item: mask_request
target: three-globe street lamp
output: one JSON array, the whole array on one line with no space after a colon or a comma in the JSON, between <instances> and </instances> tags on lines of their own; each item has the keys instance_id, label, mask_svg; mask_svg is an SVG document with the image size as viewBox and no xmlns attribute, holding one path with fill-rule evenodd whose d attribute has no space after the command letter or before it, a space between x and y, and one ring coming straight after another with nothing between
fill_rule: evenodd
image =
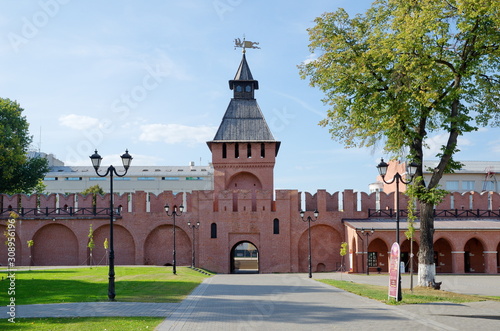
<instances>
[{"instance_id":1,"label":"three-globe street lamp","mask_svg":"<svg viewBox=\"0 0 500 331\"><path fill-rule=\"evenodd\" d=\"M301 210L300 212L300 216L303 222L308 222L308 266L309 278L312 278L312 270L311 249L311 238L310 223L316 221L319 215L319 213L316 209L314 212L314 219L310 216L309 216L305 219L304 220L305 212Z\"/></svg>"},{"instance_id":2,"label":"three-globe street lamp","mask_svg":"<svg viewBox=\"0 0 500 331\"><path fill-rule=\"evenodd\" d=\"M167 216L172 217L173 215L173 274L176 275L176 216L180 216L185 208L181 204L179 207L175 206L174 206L173 210L170 214L169 211L169 206L167 203L164 208L167 215ZM178 210L179 212L176 211Z\"/></svg>"},{"instance_id":3,"label":"three-globe street lamp","mask_svg":"<svg viewBox=\"0 0 500 331\"><path fill-rule=\"evenodd\" d=\"M396 183L396 242L399 246L400 228L399 230L400 214L399 184L400 182L406 185L411 183L418 167L418 166L414 161L407 165L407 173L410 177L407 181L403 180L402 175L397 171L391 181L385 181L385 177L387 173L388 165L382 158L380 163L377 166L380 175L382 179L385 184L389 184ZM400 268L398 268L399 272L398 276L399 280L398 279L399 284L398 288L397 301L402 301L401 285L401 281Z\"/></svg>"},{"instance_id":4,"label":"three-globe street lamp","mask_svg":"<svg viewBox=\"0 0 500 331\"><path fill-rule=\"evenodd\" d=\"M114 252L113 229L114 207L113 176L115 175L119 177L122 177L126 175L129 168L132 160L132 156L128 152L128 150L126 150L125 154L121 155L123 166L126 171L122 174L118 174L115 167L111 165L108 168L105 174L101 174L98 172L102 159L102 158L98 153L96 148L94 155L90 156L91 161L96 173L100 177L106 177L109 173L110 177L110 229L109 252L108 298L111 301L115 301L115 283L114 260Z\"/></svg>"},{"instance_id":5,"label":"three-globe street lamp","mask_svg":"<svg viewBox=\"0 0 500 331\"><path fill-rule=\"evenodd\" d=\"M361 230L361 234L365 236L366 236L366 252L367 256L366 261L366 275L369 275L369 251L368 253L369 241L368 243L369 238L368 237L374 233L374 229L364 231L366 230L363 227Z\"/></svg>"},{"instance_id":6,"label":"three-globe street lamp","mask_svg":"<svg viewBox=\"0 0 500 331\"><path fill-rule=\"evenodd\" d=\"M191 224L190 220L189 222L188 220L188 228L189 226L192 230L192 268L196 267L195 266L195 232L194 230L199 228L200 224L199 220L196 224Z\"/></svg>"}]
</instances>

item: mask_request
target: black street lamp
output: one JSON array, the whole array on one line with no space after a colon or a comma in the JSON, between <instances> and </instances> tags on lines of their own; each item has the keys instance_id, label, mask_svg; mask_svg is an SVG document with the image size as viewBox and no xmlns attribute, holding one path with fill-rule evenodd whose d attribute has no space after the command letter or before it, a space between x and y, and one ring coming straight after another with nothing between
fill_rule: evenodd
<instances>
[{"instance_id":1,"label":"black street lamp","mask_svg":"<svg viewBox=\"0 0 500 331\"><path fill-rule=\"evenodd\" d=\"M109 173L110 177L110 229L109 252L108 297L109 301L115 301L115 283L114 260L114 252L113 229L114 207L113 176L115 175L119 177L125 176L129 168L131 163L132 157L128 152L128 150L126 150L125 154L121 155L123 166L125 171L122 175L118 174L115 167L111 165L108 168L105 174L101 174L98 172L102 159L102 158L98 153L96 148L94 155L90 156L91 161L96 173L100 177L106 177Z\"/></svg>"},{"instance_id":2,"label":"black street lamp","mask_svg":"<svg viewBox=\"0 0 500 331\"><path fill-rule=\"evenodd\" d=\"M170 214L169 211L169 206L167 203L164 208L167 215L167 216L172 217L173 215L173 274L176 275L176 216L180 216L185 208L181 204L179 207L175 206L174 206L173 210ZM179 212L176 211L179 210Z\"/></svg>"},{"instance_id":3,"label":"black street lamp","mask_svg":"<svg viewBox=\"0 0 500 331\"><path fill-rule=\"evenodd\" d=\"M380 175L382 179L385 184L389 184L396 183L396 242L399 246L400 227L399 229L400 215L400 210L399 187L400 182L406 185L411 183L418 167L418 165L413 162L407 165L407 173L410 177L408 181L403 180L402 175L397 171L391 181L385 181L385 176L387 173L388 165L382 158L381 161L377 166ZM401 276L399 272L399 279L398 296L397 301L402 301L401 284Z\"/></svg>"},{"instance_id":4,"label":"black street lamp","mask_svg":"<svg viewBox=\"0 0 500 331\"><path fill-rule=\"evenodd\" d=\"M200 224L200 222L198 222L195 224L191 224L190 220L189 222L188 220L188 228L189 226L192 230L192 268L196 267L195 266L195 232L194 230L199 228Z\"/></svg>"},{"instance_id":5,"label":"black street lamp","mask_svg":"<svg viewBox=\"0 0 500 331\"><path fill-rule=\"evenodd\" d=\"M361 230L361 234L366 236L366 255L367 253L366 262L366 275L369 275L369 251L368 253L369 241L368 243L369 238L368 237L374 233L374 229L364 231L366 230L363 227Z\"/></svg>"},{"instance_id":6,"label":"black street lamp","mask_svg":"<svg viewBox=\"0 0 500 331\"><path fill-rule=\"evenodd\" d=\"M309 278L312 278L312 270L311 249L311 240L310 223L316 221L318 217L319 213L316 209L314 212L314 219L310 216L308 216L305 220L304 218L305 212L301 210L300 212L300 216L303 222L308 222L308 264Z\"/></svg>"}]
</instances>

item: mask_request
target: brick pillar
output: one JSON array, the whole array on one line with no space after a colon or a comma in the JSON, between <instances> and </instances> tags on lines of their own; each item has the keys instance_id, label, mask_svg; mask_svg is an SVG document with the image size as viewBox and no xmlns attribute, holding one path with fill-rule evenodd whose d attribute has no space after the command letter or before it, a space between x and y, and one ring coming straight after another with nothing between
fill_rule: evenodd
<instances>
[{"instance_id":1,"label":"brick pillar","mask_svg":"<svg viewBox=\"0 0 500 331\"><path fill-rule=\"evenodd\" d=\"M484 251L483 253L485 265L485 273L490 274L494 274L498 273L497 266L497 251Z\"/></svg>"},{"instance_id":2,"label":"brick pillar","mask_svg":"<svg viewBox=\"0 0 500 331\"><path fill-rule=\"evenodd\" d=\"M464 260L464 256L465 252L463 251L452 251L452 272L457 274L458 273L464 273L465 271Z\"/></svg>"}]
</instances>

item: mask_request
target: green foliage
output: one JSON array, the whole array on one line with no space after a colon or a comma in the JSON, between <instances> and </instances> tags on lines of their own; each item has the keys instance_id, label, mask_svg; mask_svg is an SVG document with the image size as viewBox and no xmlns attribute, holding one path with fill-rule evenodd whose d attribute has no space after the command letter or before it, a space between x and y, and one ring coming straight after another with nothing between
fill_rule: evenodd
<instances>
[{"instance_id":1,"label":"green foliage","mask_svg":"<svg viewBox=\"0 0 500 331\"><path fill-rule=\"evenodd\" d=\"M82 195L93 194L95 195L96 194L104 195L105 193L103 189L98 185L94 185L81 192Z\"/></svg>"},{"instance_id":2,"label":"green foliage","mask_svg":"<svg viewBox=\"0 0 500 331\"><path fill-rule=\"evenodd\" d=\"M89 242L88 242L87 246L90 250L92 253L92 251L95 246L95 244L93 238L93 229L92 224L90 224L88 238L89 238Z\"/></svg>"},{"instance_id":3,"label":"green foliage","mask_svg":"<svg viewBox=\"0 0 500 331\"><path fill-rule=\"evenodd\" d=\"M407 225L408 229L405 233L406 238L409 240L414 240L415 230L414 223L417 218L415 214L415 207L417 199L413 192L415 191L414 187L416 182L420 182L421 177L417 177L412 183L407 186L406 194L409 198L407 206Z\"/></svg>"},{"instance_id":4,"label":"green foliage","mask_svg":"<svg viewBox=\"0 0 500 331\"><path fill-rule=\"evenodd\" d=\"M343 242L341 243L340 254L341 256L345 256L347 253L347 246L348 246L347 242Z\"/></svg>"},{"instance_id":5,"label":"green foliage","mask_svg":"<svg viewBox=\"0 0 500 331\"><path fill-rule=\"evenodd\" d=\"M309 78L311 86L319 88L325 95L323 102L329 106L326 118L319 124L328 127L333 139L343 143L347 147L369 147L381 142L386 152L395 156L402 156L419 164L416 175L421 177L427 138L432 134L445 135L446 141L437 155L432 155L440 161L426 184L422 179L415 185L414 194L420 205L430 209L443 199L444 191L438 188L443 174L460 168L460 164L452 159L457 150L458 137L486 125L500 125L500 7L497 0L449 0L445 1L427 0L376 0L366 14L350 17L343 8L316 18L314 27L308 29L310 40L309 48L316 58L298 65L302 79ZM421 238L432 238L433 218L427 214L421 218ZM419 261L432 261L432 240L425 240L426 244L420 246Z\"/></svg>"},{"instance_id":6,"label":"green foliage","mask_svg":"<svg viewBox=\"0 0 500 331\"><path fill-rule=\"evenodd\" d=\"M32 138L29 134L29 125L25 116L22 115L23 110L18 103L7 99L0 98L0 192L9 194L20 193L31 193L48 170L47 159L39 157L28 157L28 151Z\"/></svg>"},{"instance_id":7,"label":"green foliage","mask_svg":"<svg viewBox=\"0 0 500 331\"><path fill-rule=\"evenodd\" d=\"M500 120L500 7L496 1L460 0L441 1L425 0L412 1L401 0L377 0L365 14L351 17L342 8L332 13L326 13L315 20L316 25L309 29L311 52L318 55L315 59L299 65L301 77L310 79L310 84L321 89L325 95L323 100L329 107L326 118L319 124L329 127L333 139L343 142L347 147L373 146L380 141L388 153L407 156L421 165L424 157L425 141L431 133L448 133L448 140L436 157L442 161L428 184L432 187L436 187L444 171L451 171L460 166L451 159L457 148L457 138L464 133L474 131L481 126L498 125Z\"/></svg>"},{"instance_id":8,"label":"green foliage","mask_svg":"<svg viewBox=\"0 0 500 331\"><path fill-rule=\"evenodd\" d=\"M33 240L29 240L27 241L27 245L30 249L30 247L34 246L34 241Z\"/></svg>"},{"instance_id":9,"label":"green foliage","mask_svg":"<svg viewBox=\"0 0 500 331\"><path fill-rule=\"evenodd\" d=\"M411 201L417 200L423 203L425 203L433 206L437 205L443 201L443 199L450 193L446 190L438 188L440 187L428 188L419 184L424 180L420 176L414 179L414 184L408 185L406 193L410 198ZM412 213L412 217L414 217Z\"/></svg>"},{"instance_id":10,"label":"green foliage","mask_svg":"<svg viewBox=\"0 0 500 331\"><path fill-rule=\"evenodd\" d=\"M37 183L35 187L33 188L31 192L28 193L32 194L46 194L46 191L47 185L45 185L42 178L40 178Z\"/></svg>"},{"instance_id":11,"label":"green foliage","mask_svg":"<svg viewBox=\"0 0 500 331\"><path fill-rule=\"evenodd\" d=\"M103 243L104 249L107 250L108 250L109 246L108 240L106 237L105 240Z\"/></svg>"}]
</instances>

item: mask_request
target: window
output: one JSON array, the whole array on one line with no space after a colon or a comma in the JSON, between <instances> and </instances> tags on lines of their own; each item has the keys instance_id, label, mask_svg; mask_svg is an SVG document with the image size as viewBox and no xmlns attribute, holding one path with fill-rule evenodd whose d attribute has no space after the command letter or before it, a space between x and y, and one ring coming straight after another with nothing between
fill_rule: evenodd
<instances>
[{"instance_id":1,"label":"window","mask_svg":"<svg viewBox=\"0 0 500 331\"><path fill-rule=\"evenodd\" d=\"M226 143L223 143L222 148L222 158L227 158L227 147Z\"/></svg>"},{"instance_id":2,"label":"window","mask_svg":"<svg viewBox=\"0 0 500 331\"><path fill-rule=\"evenodd\" d=\"M261 143L261 158L265 158L265 144L263 143Z\"/></svg>"},{"instance_id":3,"label":"window","mask_svg":"<svg viewBox=\"0 0 500 331\"><path fill-rule=\"evenodd\" d=\"M246 85L245 90L247 92L251 92L251 86L250 85Z\"/></svg>"},{"instance_id":4,"label":"window","mask_svg":"<svg viewBox=\"0 0 500 331\"><path fill-rule=\"evenodd\" d=\"M249 142L247 145L247 158L251 158L252 156L251 144Z\"/></svg>"},{"instance_id":5,"label":"window","mask_svg":"<svg viewBox=\"0 0 500 331\"><path fill-rule=\"evenodd\" d=\"M273 234L279 234L279 219L274 219L273 222Z\"/></svg>"},{"instance_id":6,"label":"window","mask_svg":"<svg viewBox=\"0 0 500 331\"><path fill-rule=\"evenodd\" d=\"M211 226L211 238L217 238L217 225L216 223L212 223Z\"/></svg>"},{"instance_id":7,"label":"window","mask_svg":"<svg viewBox=\"0 0 500 331\"><path fill-rule=\"evenodd\" d=\"M467 180L469 181L462 181L462 189L468 191L474 191L475 185L475 181Z\"/></svg>"},{"instance_id":8,"label":"window","mask_svg":"<svg viewBox=\"0 0 500 331\"><path fill-rule=\"evenodd\" d=\"M104 177L91 177L90 176L89 181L106 181L106 178Z\"/></svg>"},{"instance_id":9,"label":"window","mask_svg":"<svg viewBox=\"0 0 500 331\"><path fill-rule=\"evenodd\" d=\"M238 92L242 92L242 86L241 85L237 85L236 87L236 91Z\"/></svg>"},{"instance_id":10,"label":"window","mask_svg":"<svg viewBox=\"0 0 500 331\"><path fill-rule=\"evenodd\" d=\"M203 180L203 177L186 177L186 180Z\"/></svg>"},{"instance_id":11,"label":"window","mask_svg":"<svg viewBox=\"0 0 500 331\"><path fill-rule=\"evenodd\" d=\"M70 181L81 181L82 179L82 177L66 177L65 180Z\"/></svg>"},{"instance_id":12,"label":"window","mask_svg":"<svg viewBox=\"0 0 500 331\"><path fill-rule=\"evenodd\" d=\"M44 180L47 181L57 181L58 179L58 177L45 177Z\"/></svg>"},{"instance_id":13,"label":"window","mask_svg":"<svg viewBox=\"0 0 500 331\"><path fill-rule=\"evenodd\" d=\"M446 190L454 192L454 191L458 191L459 187L459 181L447 181L446 184Z\"/></svg>"},{"instance_id":14,"label":"window","mask_svg":"<svg viewBox=\"0 0 500 331\"><path fill-rule=\"evenodd\" d=\"M114 180L119 181L130 181L130 177L114 177Z\"/></svg>"},{"instance_id":15,"label":"window","mask_svg":"<svg viewBox=\"0 0 500 331\"><path fill-rule=\"evenodd\" d=\"M137 180L140 181L153 181L156 179L153 177L138 177Z\"/></svg>"},{"instance_id":16,"label":"window","mask_svg":"<svg viewBox=\"0 0 500 331\"><path fill-rule=\"evenodd\" d=\"M377 259L377 252L368 252L368 266L371 267L376 267L378 266Z\"/></svg>"},{"instance_id":17,"label":"window","mask_svg":"<svg viewBox=\"0 0 500 331\"><path fill-rule=\"evenodd\" d=\"M239 143L235 143L235 158L239 158Z\"/></svg>"},{"instance_id":18,"label":"window","mask_svg":"<svg viewBox=\"0 0 500 331\"><path fill-rule=\"evenodd\" d=\"M162 180L171 181L178 181L179 179L179 177L162 177Z\"/></svg>"}]
</instances>

